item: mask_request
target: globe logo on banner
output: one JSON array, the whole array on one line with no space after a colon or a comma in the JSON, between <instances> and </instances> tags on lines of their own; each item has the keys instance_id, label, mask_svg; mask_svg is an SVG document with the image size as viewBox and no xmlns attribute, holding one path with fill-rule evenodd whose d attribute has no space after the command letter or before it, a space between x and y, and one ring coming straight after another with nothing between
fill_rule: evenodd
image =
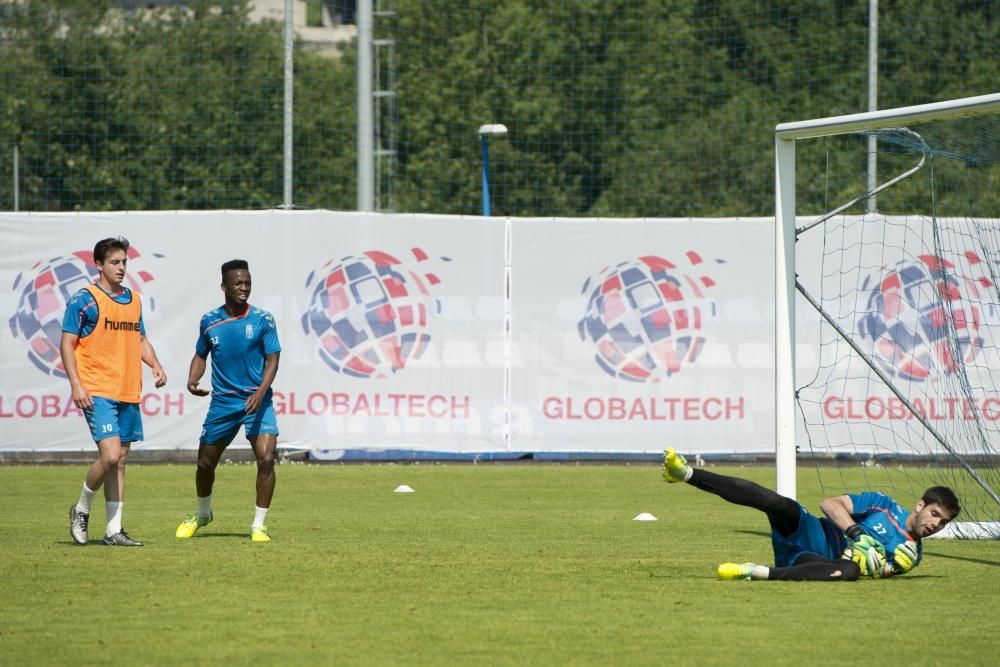
<instances>
[{"instance_id":1,"label":"globe logo on banner","mask_svg":"<svg viewBox=\"0 0 1000 667\"><path fill-rule=\"evenodd\" d=\"M431 296L430 290L441 281L434 273L420 273L415 267L429 258L420 247L410 250L414 262L408 266L388 253L376 250L327 262L323 267L310 273L305 284L310 304L301 320L304 331L315 338L319 356L333 371L357 378L384 378L396 373L423 355L431 341L430 322L441 310L440 301Z\"/></svg>"},{"instance_id":2,"label":"globe logo on banner","mask_svg":"<svg viewBox=\"0 0 1000 667\"><path fill-rule=\"evenodd\" d=\"M578 332L582 340L591 342L596 349L595 359L600 368L613 377L636 382L657 382L681 371L684 364L694 362L702 351L706 339L702 332L709 319L717 316L717 304L705 295L716 283L705 271L706 263L696 252L687 252L681 262L675 262L656 256L644 256L607 267L584 282L581 293L588 296L586 312L578 324Z\"/></svg>"},{"instance_id":3,"label":"globe logo on banner","mask_svg":"<svg viewBox=\"0 0 1000 667\"><path fill-rule=\"evenodd\" d=\"M59 350L63 316L68 302L76 292L97 280L98 275L91 250L80 250L70 254L38 262L15 278L12 289L18 296L17 309L8 322L14 338L22 338L26 344L28 359L39 369L47 374L66 378ZM154 279L147 271L127 272L125 282L128 287L141 295L144 285ZM143 300L143 309L155 310L155 300ZM141 254L131 246L127 254L130 262Z\"/></svg>"},{"instance_id":4,"label":"globe logo on banner","mask_svg":"<svg viewBox=\"0 0 1000 667\"><path fill-rule=\"evenodd\" d=\"M959 370L961 364L971 362L982 348L985 339L979 334L983 321L980 303L984 296L989 300L989 292L993 285L988 264L970 250L962 259L961 275L954 263L935 255L923 255L914 260L901 261L887 270L866 277L861 289L867 296L863 314L857 322L859 334L872 343L872 356L883 370L892 375L908 380L924 381L934 373L952 374Z\"/></svg>"}]
</instances>

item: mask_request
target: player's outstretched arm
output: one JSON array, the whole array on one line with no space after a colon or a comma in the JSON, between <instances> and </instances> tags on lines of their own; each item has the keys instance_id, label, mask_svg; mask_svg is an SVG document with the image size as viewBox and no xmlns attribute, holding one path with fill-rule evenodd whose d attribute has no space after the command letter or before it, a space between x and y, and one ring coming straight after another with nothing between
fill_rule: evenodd
<instances>
[{"instance_id":1,"label":"player's outstretched arm","mask_svg":"<svg viewBox=\"0 0 1000 667\"><path fill-rule=\"evenodd\" d=\"M165 385L167 381L167 376L157 357L154 349L148 339L143 335L140 340L141 348L141 357L143 362L151 368L156 387L159 388Z\"/></svg>"},{"instance_id":2,"label":"player's outstretched arm","mask_svg":"<svg viewBox=\"0 0 1000 667\"><path fill-rule=\"evenodd\" d=\"M190 393L196 396L207 396L210 392L207 390L199 387L199 383L205 372L207 366L205 358L195 352L190 364L187 384L187 388Z\"/></svg>"}]
</instances>

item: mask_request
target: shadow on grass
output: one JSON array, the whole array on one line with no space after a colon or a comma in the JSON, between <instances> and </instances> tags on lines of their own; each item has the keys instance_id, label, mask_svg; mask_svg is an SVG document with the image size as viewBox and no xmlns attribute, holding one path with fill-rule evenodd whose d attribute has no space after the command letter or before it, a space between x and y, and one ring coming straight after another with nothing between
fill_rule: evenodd
<instances>
[{"instance_id":1,"label":"shadow on grass","mask_svg":"<svg viewBox=\"0 0 1000 667\"><path fill-rule=\"evenodd\" d=\"M740 530L736 530L732 532L764 537L769 539L771 536L771 532L760 531Z\"/></svg>"},{"instance_id":2,"label":"shadow on grass","mask_svg":"<svg viewBox=\"0 0 1000 667\"><path fill-rule=\"evenodd\" d=\"M72 540L60 540L55 543L61 545L75 547L97 546L100 547L109 547L113 545L106 545L103 543L103 539L90 539L87 544L79 544ZM142 547L115 547L121 549L140 548Z\"/></svg>"},{"instance_id":3,"label":"shadow on grass","mask_svg":"<svg viewBox=\"0 0 1000 667\"><path fill-rule=\"evenodd\" d=\"M992 560L988 560L973 558L924 550L924 556L931 555L935 557L958 560L973 563L996 567L1000 567L1000 561ZM769 532L745 530L736 530L735 533L739 533L770 538L771 534ZM907 578L918 578L916 577L908 576Z\"/></svg>"},{"instance_id":4,"label":"shadow on grass","mask_svg":"<svg viewBox=\"0 0 1000 667\"><path fill-rule=\"evenodd\" d=\"M995 567L1000 567L1000 561L979 559L935 552L925 550L923 555L932 555L936 558L952 559L979 564Z\"/></svg>"},{"instance_id":5,"label":"shadow on grass","mask_svg":"<svg viewBox=\"0 0 1000 667\"><path fill-rule=\"evenodd\" d=\"M198 540L210 538L227 538L231 539L236 538L249 539L249 534L242 532L218 532L200 535L183 540L171 537L169 541L177 542ZM90 539L86 545L77 544L74 540L60 540L56 542L57 545L83 548L87 546L107 547L110 545L105 545L102 539ZM141 548L139 547L115 547L118 548ZM150 542L146 541L144 546L150 546Z\"/></svg>"}]
</instances>

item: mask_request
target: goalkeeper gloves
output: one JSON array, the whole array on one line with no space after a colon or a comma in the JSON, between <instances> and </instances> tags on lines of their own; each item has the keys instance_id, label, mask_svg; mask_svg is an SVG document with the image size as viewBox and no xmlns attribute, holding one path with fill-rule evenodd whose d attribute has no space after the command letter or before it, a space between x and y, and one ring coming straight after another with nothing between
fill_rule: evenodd
<instances>
[{"instance_id":1,"label":"goalkeeper gloves","mask_svg":"<svg viewBox=\"0 0 1000 667\"><path fill-rule=\"evenodd\" d=\"M853 524L844 532L848 539L848 544L841 557L846 560L851 560L859 566L862 576L868 576L874 578L881 578L885 566L887 562L884 546L874 538L864 532L863 528L857 524Z\"/></svg>"},{"instance_id":2,"label":"goalkeeper gloves","mask_svg":"<svg viewBox=\"0 0 1000 667\"><path fill-rule=\"evenodd\" d=\"M842 555L842 559L852 561L858 565L861 576L865 576L873 578L881 578L886 564L886 559L876 548L860 549L848 544Z\"/></svg>"},{"instance_id":3,"label":"goalkeeper gloves","mask_svg":"<svg viewBox=\"0 0 1000 667\"><path fill-rule=\"evenodd\" d=\"M903 574L912 570L916 564L918 556L917 545L915 541L906 541L897 546L893 553L892 570L894 574Z\"/></svg>"},{"instance_id":4,"label":"goalkeeper gloves","mask_svg":"<svg viewBox=\"0 0 1000 667\"><path fill-rule=\"evenodd\" d=\"M845 534L851 545L857 550L867 550L872 548L876 549L883 558L885 557L885 548L880 542L863 531L865 530L858 524L853 524L845 530Z\"/></svg>"}]
</instances>

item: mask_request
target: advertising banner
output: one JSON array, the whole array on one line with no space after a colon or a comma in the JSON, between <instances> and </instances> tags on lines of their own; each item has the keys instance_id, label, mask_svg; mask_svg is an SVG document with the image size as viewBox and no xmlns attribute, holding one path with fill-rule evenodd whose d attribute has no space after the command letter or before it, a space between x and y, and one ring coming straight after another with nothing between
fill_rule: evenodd
<instances>
[{"instance_id":1,"label":"advertising banner","mask_svg":"<svg viewBox=\"0 0 1000 667\"><path fill-rule=\"evenodd\" d=\"M816 451L910 456L914 455L995 453L1000 444L1000 344L1000 310L997 287L1000 265L995 245L996 220L940 217L867 215L840 216L799 237L796 256L799 282L859 350L853 350L829 323L821 325L819 313L799 295L797 337L799 401L802 422L809 424L809 444ZM860 360L862 354L871 361L875 371ZM947 448L930 432L932 428L947 444ZM800 425L800 442L807 442Z\"/></svg>"},{"instance_id":2,"label":"advertising banner","mask_svg":"<svg viewBox=\"0 0 1000 667\"><path fill-rule=\"evenodd\" d=\"M705 455L774 451L774 221L766 218L669 220L493 218L271 210L0 215L0 451L92 451L84 419L72 402L59 350L65 307L72 295L97 278L91 250L98 239L122 235L131 242L125 286L141 299L143 325L170 379L158 390L146 368L142 401L145 438L138 449L195 449L210 401L185 390L201 316L223 304L220 267L227 259L247 259L253 282L250 303L274 315L282 351L273 397L283 448L311 450L326 458L544 453L653 454L668 446ZM996 295L997 257L972 234L952 234L948 248L928 246L919 216L878 218L843 216L822 233L806 232L797 246L798 279L920 414L944 434L971 429L962 451L994 447L1000 410L996 384L1000 315ZM796 361L799 391L798 441L835 449L933 451L941 449L904 405L800 296L796 308ZM946 230L961 223L939 220Z\"/></svg>"},{"instance_id":3,"label":"advertising banner","mask_svg":"<svg viewBox=\"0 0 1000 667\"><path fill-rule=\"evenodd\" d=\"M219 266L234 257L248 260L253 283L250 303L274 315L282 349L273 398L280 428L280 447L331 449L415 449L456 452L504 450L505 396L504 318L505 232L503 222L478 218L274 211L71 214L0 214L0 310L5 324L0 332L0 424L3 450L90 450L93 446L81 414L73 404L58 348L67 299L97 277L91 250L104 237L126 236L131 243L125 286L141 297L144 327L168 375L168 385L156 390L146 368L142 404L145 438L136 448L155 449L196 448L209 401L185 391L201 315L224 304ZM210 386L210 372L201 383Z\"/></svg>"},{"instance_id":4,"label":"advertising banner","mask_svg":"<svg viewBox=\"0 0 1000 667\"><path fill-rule=\"evenodd\" d=\"M688 452L774 451L773 222L764 220L622 220L512 219L511 284L511 447L520 451L657 452L671 445Z\"/></svg>"}]
</instances>

